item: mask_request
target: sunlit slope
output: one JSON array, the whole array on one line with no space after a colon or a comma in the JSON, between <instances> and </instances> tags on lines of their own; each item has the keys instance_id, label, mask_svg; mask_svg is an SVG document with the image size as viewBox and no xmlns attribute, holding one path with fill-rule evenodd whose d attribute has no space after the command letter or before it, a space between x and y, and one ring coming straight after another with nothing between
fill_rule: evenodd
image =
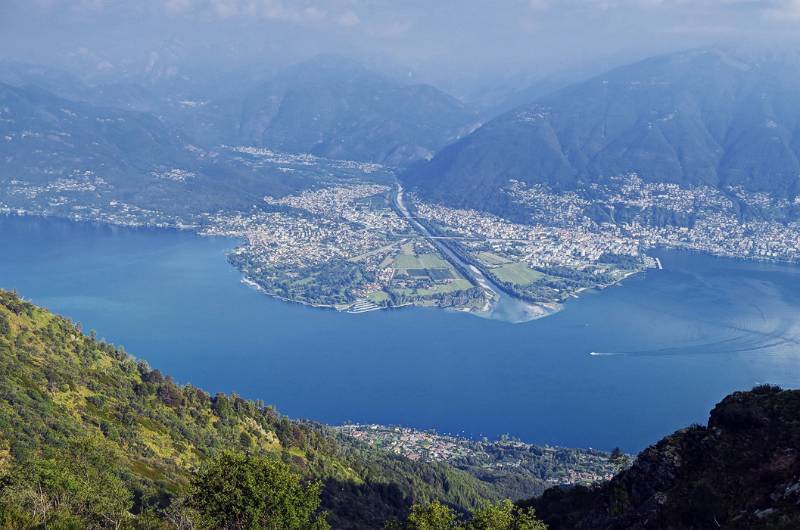
<instances>
[{"instance_id":1,"label":"sunlit slope","mask_svg":"<svg viewBox=\"0 0 800 530\"><path fill-rule=\"evenodd\" d=\"M220 450L280 456L307 477L324 480L323 507L331 511L329 519L338 528L378 528L386 518L403 515L413 501L438 499L466 510L504 496L508 484L493 486L494 476L483 482L467 473L442 464L415 462L340 438L325 426L286 419L262 403L222 394L212 396L192 386L182 386L118 348L83 334L75 324L0 290L0 475L45 459L87 458L98 477L115 477L130 494L134 514L149 509L160 510L169 506L174 496L185 491L191 471Z\"/></svg>"}]
</instances>

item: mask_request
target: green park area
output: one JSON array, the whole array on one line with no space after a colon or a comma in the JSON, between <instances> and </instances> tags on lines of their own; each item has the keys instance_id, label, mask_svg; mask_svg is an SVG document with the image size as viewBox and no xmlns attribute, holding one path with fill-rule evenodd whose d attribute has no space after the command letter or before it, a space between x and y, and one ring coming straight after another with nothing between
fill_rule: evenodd
<instances>
[{"instance_id":1,"label":"green park area","mask_svg":"<svg viewBox=\"0 0 800 530\"><path fill-rule=\"evenodd\" d=\"M416 254L403 252L395 257L394 266L397 269L407 270L412 269L433 269L450 268L449 264L437 255L432 253L416 255Z\"/></svg>"},{"instance_id":2,"label":"green park area","mask_svg":"<svg viewBox=\"0 0 800 530\"><path fill-rule=\"evenodd\" d=\"M389 296L387 292L380 290L382 291L376 291L369 293L366 297L368 300L376 304L380 304L389 300Z\"/></svg>"},{"instance_id":3,"label":"green park area","mask_svg":"<svg viewBox=\"0 0 800 530\"><path fill-rule=\"evenodd\" d=\"M512 262L510 260L504 257L494 253L490 252L483 251L477 253L476 256L481 262L490 267L504 265Z\"/></svg>"},{"instance_id":4,"label":"green park area","mask_svg":"<svg viewBox=\"0 0 800 530\"><path fill-rule=\"evenodd\" d=\"M532 269L523 263L510 263L498 267L491 270L492 274L497 277L500 281L517 285L529 285L541 279L545 276L543 273Z\"/></svg>"}]
</instances>

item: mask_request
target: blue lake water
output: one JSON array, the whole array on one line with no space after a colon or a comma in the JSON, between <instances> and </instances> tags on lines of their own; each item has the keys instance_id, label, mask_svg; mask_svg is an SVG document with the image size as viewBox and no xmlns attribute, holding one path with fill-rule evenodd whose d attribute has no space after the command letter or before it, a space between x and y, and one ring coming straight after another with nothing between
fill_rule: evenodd
<instances>
[{"instance_id":1,"label":"blue lake water","mask_svg":"<svg viewBox=\"0 0 800 530\"><path fill-rule=\"evenodd\" d=\"M265 400L287 415L335 423L351 421L399 424L473 436L510 434L532 442L574 446L638 450L679 427L706 420L709 408L727 393L765 382L800 387L800 267L722 259L680 252L660 253L665 270L652 270L605 291L583 295L554 316L523 324L512 324L432 309L411 309L351 315L276 301L241 284L239 273L226 263L225 253L235 242L170 231L118 228L53 220L0 217L0 285L77 321L184 383L189 382L212 392L223 391Z\"/></svg>"}]
</instances>

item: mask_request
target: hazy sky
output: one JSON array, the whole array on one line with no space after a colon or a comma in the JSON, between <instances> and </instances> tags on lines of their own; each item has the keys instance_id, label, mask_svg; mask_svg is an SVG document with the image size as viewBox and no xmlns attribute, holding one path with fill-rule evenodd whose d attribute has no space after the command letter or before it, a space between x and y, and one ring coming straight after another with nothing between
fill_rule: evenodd
<instances>
[{"instance_id":1,"label":"hazy sky","mask_svg":"<svg viewBox=\"0 0 800 530\"><path fill-rule=\"evenodd\" d=\"M407 0L0 0L0 54L8 58L62 65L92 73L114 74L174 64L194 67L270 69L323 52L343 53L386 63L398 71L412 70L417 77L444 85L479 81L516 72L535 76L566 69L600 69L655 53L704 45L754 39L791 37L800 30L800 0Z\"/></svg>"}]
</instances>

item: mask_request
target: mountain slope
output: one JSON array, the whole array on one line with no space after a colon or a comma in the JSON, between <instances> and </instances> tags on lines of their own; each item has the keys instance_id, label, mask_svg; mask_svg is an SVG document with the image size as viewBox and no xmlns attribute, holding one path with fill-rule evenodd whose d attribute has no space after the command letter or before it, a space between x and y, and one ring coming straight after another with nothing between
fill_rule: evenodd
<instances>
[{"instance_id":1,"label":"mountain slope","mask_svg":"<svg viewBox=\"0 0 800 530\"><path fill-rule=\"evenodd\" d=\"M4 172L15 171L23 178L43 173L41 165L63 163L66 168L93 167L98 171L106 171L111 177L134 171L147 171L159 166L194 162L194 158L186 148L187 140L177 133L166 128L155 117L148 114L96 107L59 98L45 91L33 88L19 88L0 83L0 153L3 157Z\"/></svg>"},{"instance_id":2,"label":"mountain slope","mask_svg":"<svg viewBox=\"0 0 800 530\"><path fill-rule=\"evenodd\" d=\"M281 196L309 186L317 174L328 174L327 169L308 166L308 171L298 171L288 180L278 164L265 165L254 157L224 149L216 150L207 149L182 133L166 125L152 114L91 105L62 98L35 87L16 87L0 83L0 205L32 211L37 208L51 215L81 214L88 218L97 218L88 211L117 212L122 216L131 211L156 212L170 216L196 215L226 209L249 209L266 195Z\"/></svg>"},{"instance_id":3,"label":"mountain slope","mask_svg":"<svg viewBox=\"0 0 800 530\"><path fill-rule=\"evenodd\" d=\"M397 164L430 156L432 152L453 140L475 120L475 115L455 99L428 85L405 85L370 71L353 61L333 56L322 56L290 68L252 91L243 104L239 133L242 142L290 152L308 152L319 156Z\"/></svg>"},{"instance_id":4,"label":"mountain slope","mask_svg":"<svg viewBox=\"0 0 800 530\"><path fill-rule=\"evenodd\" d=\"M646 181L665 181L685 185L736 186L788 196L797 194L800 175L800 100L794 96L800 91L800 56L792 54L748 54L714 49L687 52L645 60L569 87L494 119L468 136L442 150L429 162L406 173L405 180L427 198L457 205L482 207L511 179L544 184L563 189L630 172L636 172Z\"/></svg>"},{"instance_id":5,"label":"mountain slope","mask_svg":"<svg viewBox=\"0 0 800 530\"><path fill-rule=\"evenodd\" d=\"M603 530L732 528L739 529L764 528L787 529L800 527L800 390L785 391L764 385L749 392L738 392L727 397L712 410L707 426L694 426L669 436L642 452L631 468L622 472L609 482L592 488L579 487L571 490L549 489L541 498L528 502L552 530L567 529Z\"/></svg>"},{"instance_id":6,"label":"mountain slope","mask_svg":"<svg viewBox=\"0 0 800 530\"><path fill-rule=\"evenodd\" d=\"M191 386L183 387L117 348L82 334L75 325L0 290L0 525L15 506L13 477L44 472L37 480L52 480L53 466L76 469L90 481L76 485L97 505L92 512L136 528L183 528L172 519L194 469L222 450L279 457L306 478L324 480L323 505L334 528L380 528L388 518L405 516L413 502L441 501L465 511L506 494L491 476L485 482L447 465L411 461L337 436L332 430L318 424L288 420L261 403L222 394L211 396ZM695 426L677 432L642 452L632 466L609 481L589 488L549 489L543 496L520 504L533 507L551 529L610 529L797 528L800 521L800 392L764 386L730 395L712 410L707 427ZM112 527L112 520L94 527Z\"/></svg>"},{"instance_id":7,"label":"mountain slope","mask_svg":"<svg viewBox=\"0 0 800 530\"><path fill-rule=\"evenodd\" d=\"M156 117L145 113L98 107L64 99L34 87L19 88L0 83L0 179L6 191L13 180L27 187L31 191L4 198L10 203L25 207L25 198L32 199L48 187L74 193L86 192L93 196L90 202L106 204L111 200L136 203L139 199L142 207L151 208L167 207L176 210L175 195L185 195L186 181L190 176L193 184L212 184L213 164L205 161L206 151L195 146L183 135L163 125Z\"/></svg>"},{"instance_id":8,"label":"mountain slope","mask_svg":"<svg viewBox=\"0 0 800 530\"><path fill-rule=\"evenodd\" d=\"M223 394L212 396L192 386L178 386L170 378L127 355L124 350L83 335L78 327L5 291L0 291L0 500L7 476L47 461L60 462L73 458L87 463L88 472L119 490L115 501L126 505L119 510L138 515L150 511L163 518L173 501L184 493L192 471L220 450L278 456L306 477L324 480L323 508L330 511L329 520L337 528L380 528L386 519L405 515L412 502L439 500L465 511L503 497L502 489L445 464L417 462L364 446L318 424L289 420L265 404ZM0 527L3 523L3 505L0 501Z\"/></svg>"}]
</instances>

